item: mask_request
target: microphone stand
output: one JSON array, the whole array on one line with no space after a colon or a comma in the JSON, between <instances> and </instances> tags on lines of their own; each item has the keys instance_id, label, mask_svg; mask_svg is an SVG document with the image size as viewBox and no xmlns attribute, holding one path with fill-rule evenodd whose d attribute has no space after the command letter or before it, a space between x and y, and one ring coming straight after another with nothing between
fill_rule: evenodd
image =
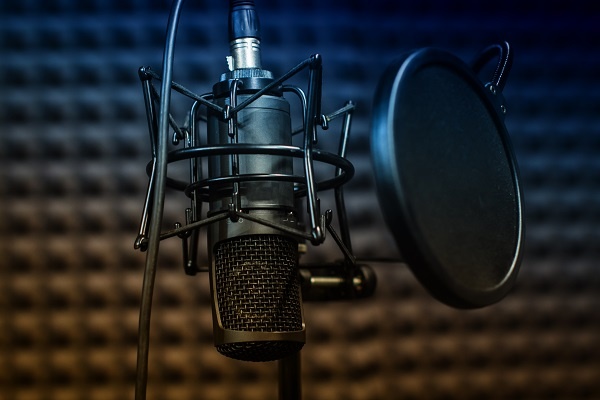
<instances>
[{"instance_id":1,"label":"microphone stand","mask_svg":"<svg viewBox=\"0 0 600 400\"><path fill-rule=\"evenodd\" d=\"M302 397L301 392L301 351L278 361L278 375L279 383L278 387L279 391L279 400L301 400Z\"/></svg>"}]
</instances>

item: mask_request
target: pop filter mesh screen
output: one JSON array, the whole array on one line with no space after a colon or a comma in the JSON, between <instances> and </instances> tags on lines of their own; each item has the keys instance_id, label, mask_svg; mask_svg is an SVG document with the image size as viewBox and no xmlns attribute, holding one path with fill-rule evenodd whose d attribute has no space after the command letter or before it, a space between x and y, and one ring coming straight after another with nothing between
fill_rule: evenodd
<instances>
[{"instance_id":1,"label":"pop filter mesh screen","mask_svg":"<svg viewBox=\"0 0 600 400\"><path fill-rule=\"evenodd\" d=\"M510 270L516 253L519 222L517 195L510 162L500 135L500 127L492 116L495 111L488 109L482 101L482 97L455 66L439 62L435 65L425 64L404 78L394 109L394 136L395 158L406 206L422 247L421 251L429 256L463 286L475 289L491 288L501 282Z\"/></svg>"},{"instance_id":2,"label":"pop filter mesh screen","mask_svg":"<svg viewBox=\"0 0 600 400\"><path fill-rule=\"evenodd\" d=\"M508 40L515 50L514 65L504 93L508 108L506 122L521 171L527 227L525 255L515 290L493 307L466 312L450 308L432 299L404 265L374 264L379 284L374 298L350 303L305 304L307 342L301 353L304 399L600 399L599 295L600 291L600 67L598 5L592 2L505 2L457 1L400 2L355 0L334 11L339 2L256 0L263 29L263 64L277 76L318 50L324 57L324 113L332 112L351 98L357 105L348 154L358 171L345 191L354 251L358 256L395 257L395 245L380 214L370 162L369 131L373 94L382 72L399 54L425 46L441 47L468 61L481 49L500 40ZM50 0L0 1L0 400L121 400L133 398L138 320L144 255L133 250L147 182L145 167L151 154L137 69L144 64L159 72L170 2L133 0ZM277 399L277 366L273 363L251 363L231 360L214 350L208 275L189 277L183 273L180 240L174 238L162 241L152 314L148 399ZM227 6L222 2L186 1L177 40L174 79L199 93L208 92L227 66ZM183 219L188 200L168 193L165 214L165 228ZM304 262L340 259L340 252L327 242L302 258ZM172 111L177 121L183 121L188 104L174 93ZM337 149L334 127L319 136L319 147ZM328 193L321 193L322 209L334 208Z\"/></svg>"}]
</instances>

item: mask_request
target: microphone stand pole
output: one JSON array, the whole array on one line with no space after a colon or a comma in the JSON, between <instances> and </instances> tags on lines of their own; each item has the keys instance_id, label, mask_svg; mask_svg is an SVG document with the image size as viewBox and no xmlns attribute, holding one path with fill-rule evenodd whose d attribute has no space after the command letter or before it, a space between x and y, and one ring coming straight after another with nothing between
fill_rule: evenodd
<instances>
[{"instance_id":1,"label":"microphone stand pole","mask_svg":"<svg viewBox=\"0 0 600 400\"><path fill-rule=\"evenodd\" d=\"M301 400L301 355L299 350L298 352L288 357L278 361L279 383L279 400Z\"/></svg>"}]
</instances>

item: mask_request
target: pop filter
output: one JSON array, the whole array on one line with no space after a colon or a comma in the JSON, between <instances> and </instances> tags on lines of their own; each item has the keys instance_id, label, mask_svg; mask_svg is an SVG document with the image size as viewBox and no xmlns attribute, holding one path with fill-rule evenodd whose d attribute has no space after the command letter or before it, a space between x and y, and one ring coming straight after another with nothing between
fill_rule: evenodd
<instances>
[{"instance_id":1,"label":"pop filter","mask_svg":"<svg viewBox=\"0 0 600 400\"><path fill-rule=\"evenodd\" d=\"M484 86L475 74L490 55L489 48L471 68L455 56L444 51L428 48L415 51L394 62L383 74L375 95L371 150L380 204L387 223L405 260L419 281L439 300L453 307L464 308L482 307L500 301L513 286L520 265L523 231L522 198L517 167L503 119L506 111L501 95L511 59L508 43L491 48L500 51L500 61L492 82Z\"/></svg>"}]
</instances>

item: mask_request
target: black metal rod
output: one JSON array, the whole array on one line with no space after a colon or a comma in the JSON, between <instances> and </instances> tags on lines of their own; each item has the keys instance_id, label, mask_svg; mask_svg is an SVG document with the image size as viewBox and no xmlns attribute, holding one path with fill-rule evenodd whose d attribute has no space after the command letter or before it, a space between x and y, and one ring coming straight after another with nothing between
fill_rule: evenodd
<instances>
[{"instance_id":1,"label":"black metal rod","mask_svg":"<svg viewBox=\"0 0 600 400\"><path fill-rule=\"evenodd\" d=\"M229 130L230 144L238 144L239 139L238 132L238 121L237 114L233 114L228 122ZM240 212L241 206L240 188L239 183L234 181L233 186L231 204L235 213ZM226 113L237 106L237 94L238 90L241 85L241 80L234 80L231 82L230 93L230 109L227 109ZM232 175L234 176L239 175L239 171L240 159L238 154L231 153L230 158Z\"/></svg>"},{"instance_id":2,"label":"black metal rod","mask_svg":"<svg viewBox=\"0 0 600 400\"><path fill-rule=\"evenodd\" d=\"M241 218L266 226L270 227L295 236L299 237L303 239L308 240L312 239L312 233L307 233L287 226L282 224L272 222L268 220L257 217L247 213L239 212L236 215Z\"/></svg>"},{"instance_id":3,"label":"black metal rod","mask_svg":"<svg viewBox=\"0 0 600 400\"><path fill-rule=\"evenodd\" d=\"M148 126L150 137L152 158L156 157L156 146L158 126L157 118L153 99L153 88L150 81L152 76L148 72L149 68L145 67L141 67L138 72L141 80L142 80L142 86Z\"/></svg>"},{"instance_id":4,"label":"black metal rod","mask_svg":"<svg viewBox=\"0 0 600 400\"><path fill-rule=\"evenodd\" d=\"M339 223L341 239L347 250L352 254L352 247L349 229L349 225L346 211L343 188L341 185L335 188L335 194L336 208L338 216L338 223ZM342 135L340 141L338 155L342 158L346 158L349 136L352 118L353 107L347 109L342 129ZM337 176L341 175L343 172L341 168L337 167L335 174ZM352 102L349 101L346 106L353 106Z\"/></svg>"},{"instance_id":5,"label":"black metal rod","mask_svg":"<svg viewBox=\"0 0 600 400\"><path fill-rule=\"evenodd\" d=\"M189 252L187 256L187 262L184 266L186 273L193 276L199 269L197 265L199 242L199 230L195 229L191 235L189 245ZM196 122L196 115L201 102L195 101L190 110L189 119L189 123L188 140L186 140L185 147L192 148L196 146L199 140ZM198 195L194 191L191 195L191 213L190 220L186 221L186 225L200 220L202 209L202 201L198 201ZM202 175L201 167L202 163L196 158L190 158L190 178L191 182L197 181Z\"/></svg>"},{"instance_id":6,"label":"black metal rod","mask_svg":"<svg viewBox=\"0 0 600 400\"><path fill-rule=\"evenodd\" d=\"M322 63L321 58L318 54L311 57L311 61L309 74L308 100L304 120L305 127L304 138L304 164L306 180L307 194L307 210L310 220L310 228L313 235L312 240L313 244L320 244L324 239L324 233L321 228L320 219L320 207L314 186L313 145L317 140L316 133L316 122L320 115L322 75Z\"/></svg>"},{"instance_id":7,"label":"black metal rod","mask_svg":"<svg viewBox=\"0 0 600 400\"><path fill-rule=\"evenodd\" d=\"M224 112L224 109L215 103L208 101L208 98L212 96L212 93L208 95L199 95L190 91L190 90L179 84L175 82L171 82L171 88L176 91L194 100L195 100L221 114ZM155 72L148 68L147 73L153 78L162 81L162 78Z\"/></svg>"},{"instance_id":8,"label":"black metal rod","mask_svg":"<svg viewBox=\"0 0 600 400\"><path fill-rule=\"evenodd\" d=\"M326 227L332 237L344 255L346 260L350 266L354 267L356 263L356 259L353 254L351 250L345 244L331 225L331 210L328 210L326 214Z\"/></svg>"},{"instance_id":9,"label":"black metal rod","mask_svg":"<svg viewBox=\"0 0 600 400\"><path fill-rule=\"evenodd\" d=\"M134 244L134 248L145 250L148 233L148 223L151 211L151 200L153 196L153 185L155 177L156 163L156 144L158 127L154 103L152 97L152 87L150 82L151 78L147 71L147 67L141 67L138 71L142 84L143 93L150 139L152 160L151 163L152 167L148 183L138 234Z\"/></svg>"},{"instance_id":10,"label":"black metal rod","mask_svg":"<svg viewBox=\"0 0 600 400\"><path fill-rule=\"evenodd\" d=\"M289 92L294 94L298 97L300 101L302 106L303 114L305 117L307 105L307 99L305 94L303 90L296 86L290 85L286 85L281 88L282 92ZM305 123L304 119L301 127L296 129L292 131L292 136L303 133L305 128Z\"/></svg>"},{"instance_id":11,"label":"black metal rod","mask_svg":"<svg viewBox=\"0 0 600 400\"><path fill-rule=\"evenodd\" d=\"M160 234L160 240L168 239L169 238L180 235L207 225L221 220L227 218L227 215L218 215L220 214L214 216L208 217L202 220L191 223L185 226L182 226L178 228L173 229L164 233Z\"/></svg>"},{"instance_id":12,"label":"black metal rod","mask_svg":"<svg viewBox=\"0 0 600 400\"><path fill-rule=\"evenodd\" d=\"M301 358L300 351L288 357L278 361L279 383L279 400L300 400L302 396L301 391Z\"/></svg>"},{"instance_id":13,"label":"black metal rod","mask_svg":"<svg viewBox=\"0 0 600 400\"><path fill-rule=\"evenodd\" d=\"M184 139L184 134L180 127L177 124L173 116L170 113L168 114L169 124L176 134L178 139L180 140ZM158 93L154 87L154 86L150 85L152 97L156 100L160 102L161 97Z\"/></svg>"},{"instance_id":14,"label":"black metal rod","mask_svg":"<svg viewBox=\"0 0 600 400\"><path fill-rule=\"evenodd\" d=\"M153 158L151 163L152 167L149 179L146 193L138 235L134 244L134 249L142 249L144 252L147 248L148 226L151 210L151 201L153 197L153 188L155 179L156 165L156 158Z\"/></svg>"},{"instance_id":15,"label":"black metal rod","mask_svg":"<svg viewBox=\"0 0 600 400\"><path fill-rule=\"evenodd\" d=\"M287 80L301 71L305 68L312 65L314 61L313 56L303 61L283 75L279 78L265 86L265 87L243 101L234 108L232 108L230 116L232 116L236 114L250 104L262 96L280 85Z\"/></svg>"},{"instance_id":16,"label":"black metal rod","mask_svg":"<svg viewBox=\"0 0 600 400\"><path fill-rule=\"evenodd\" d=\"M156 179L153 194L152 214L150 221L148 244L142 290L138 332L138 342L135 396L135 400L146 400L148 373L148 360L151 312L153 291L156 274L160 236L161 224L164 208L164 203L167 173L167 142L169 122L169 110L171 94L171 85L175 38L183 0L174 0L169 18L163 57L163 69L164 79L161 86L161 105L159 111L158 140L156 158L157 162L156 169Z\"/></svg>"},{"instance_id":17,"label":"black metal rod","mask_svg":"<svg viewBox=\"0 0 600 400\"><path fill-rule=\"evenodd\" d=\"M305 156L303 149L295 146L279 145L227 144L228 145L205 146L200 146L193 148L180 149L169 152L168 159L169 163L195 158L218 155L223 155L235 153L240 154L258 154L287 156L301 158ZM347 160L335 154L314 149L312 152L312 160L329 164L342 169L342 174L336 175L332 178L316 183L316 191L331 189L347 182L354 176L355 171L353 165ZM233 179L246 180L241 175L237 177L231 176L207 179L199 182L194 182L190 183L173 179L167 179L167 186L177 190L183 191L189 196L191 190L196 190L211 183L215 183L219 180L224 182ZM147 172L150 174L152 170L152 163L147 164ZM304 195L306 191L299 191L296 196ZM273 181L282 179L273 174ZM306 178L301 176L303 183Z\"/></svg>"},{"instance_id":18,"label":"black metal rod","mask_svg":"<svg viewBox=\"0 0 600 400\"><path fill-rule=\"evenodd\" d=\"M200 135L196 121L197 121L197 114L201 103L197 101L191 107L189 116L190 146L187 148L195 148L200 142ZM202 176L202 162L196 157L190 157L191 164L190 165L190 182L194 182L200 180ZM198 201L196 192L191 194L192 202L192 218L194 222L201 218L202 208L202 202Z\"/></svg>"}]
</instances>

